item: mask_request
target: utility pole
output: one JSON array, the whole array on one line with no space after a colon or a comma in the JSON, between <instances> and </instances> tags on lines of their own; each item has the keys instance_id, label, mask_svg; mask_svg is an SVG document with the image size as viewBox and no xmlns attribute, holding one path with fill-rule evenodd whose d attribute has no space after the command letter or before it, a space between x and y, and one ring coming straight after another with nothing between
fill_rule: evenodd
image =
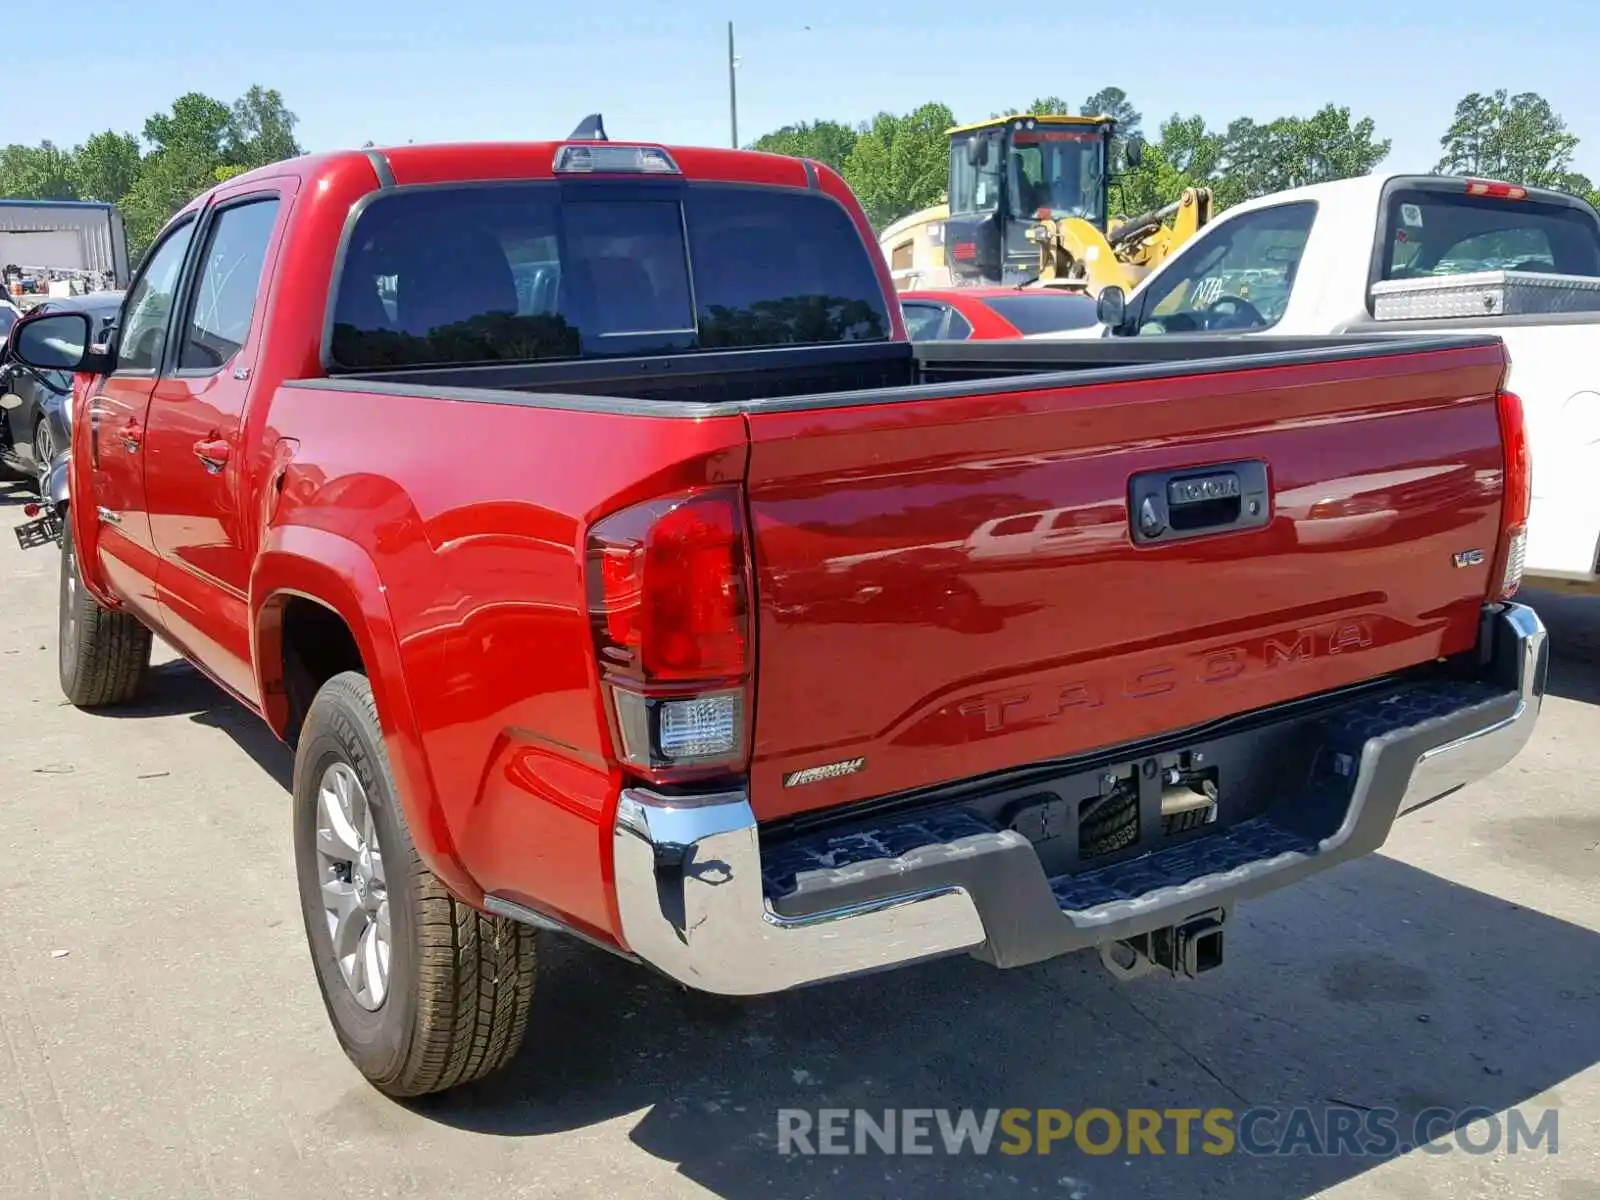
<instances>
[{"instance_id":1,"label":"utility pole","mask_svg":"<svg viewBox=\"0 0 1600 1200\"><path fill-rule=\"evenodd\" d=\"M737 105L736 69L737 61L735 53L734 22L728 21L728 72L730 115L730 132L732 149L739 149Z\"/></svg>"}]
</instances>

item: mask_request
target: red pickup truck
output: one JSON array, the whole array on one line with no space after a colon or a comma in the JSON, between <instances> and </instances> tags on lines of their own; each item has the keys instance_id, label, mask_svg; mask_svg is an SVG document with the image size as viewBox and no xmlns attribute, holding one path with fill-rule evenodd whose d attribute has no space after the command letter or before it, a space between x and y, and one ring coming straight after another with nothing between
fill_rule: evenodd
<instances>
[{"instance_id":1,"label":"red pickup truck","mask_svg":"<svg viewBox=\"0 0 1600 1200\"><path fill-rule=\"evenodd\" d=\"M418 146L301 156L230 180L185 208L152 247L104 344L71 312L19 321L9 351L34 368L80 372L71 449L26 542L61 542L60 675L68 699L85 708L133 700L159 634L294 746L295 853L311 959L338 1040L373 1085L396 1096L446 1089L504 1065L525 1037L538 930L574 934L710 994L755 995L963 951L1005 968L1095 947L1114 972L1195 975L1219 964L1233 903L1378 848L1398 815L1502 766L1527 740L1545 690L1545 630L1515 593L1530 484L1526 444L1500 341L1470 337L910 343L864 213L833 170L798 158L576 138L560 143Z\"/></svg>"}]
</instances>

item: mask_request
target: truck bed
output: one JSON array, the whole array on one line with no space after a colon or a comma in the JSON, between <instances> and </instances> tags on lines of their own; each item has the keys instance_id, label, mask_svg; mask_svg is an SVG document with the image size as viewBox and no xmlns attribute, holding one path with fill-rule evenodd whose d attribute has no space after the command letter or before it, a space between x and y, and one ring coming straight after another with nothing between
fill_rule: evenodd
<instances>
[{"instance_id":1,"label":"truck bed","mask_svg":"<svg viewBox=\"0 0 1600 1200\"><path fill-rule=\"evenodd\" d=\"M1005 390L1015 375L1072 376L1071 380L1033 379L1029 387L1128 381L1319 363L1355 361L1452 349L1494 349L1499 343L1492 335L1395 335L1376 333L1368 339L1347 335L1233 338L1175 336L1075 341L945 342L853 344L573 362L450 367L343 373L298 382L292 386L354 391L382 390L435 398L588 410L663 414L660 404L634 405L615 401L667 401L689 407L681 415L759 408L766 410L898 402L942 396L936 385L960 383L962 393Z\"/></svg>"},{"instance_id":2,"label":"truck bed","mask_svg":"<svg viewBox=\"0 0 1600 1200\"><path fill-rule=\"evenodd\" d=\"M1119 339L1100 342L878 345L571 364L368 373L288 384L279 396L334 391L366 396L335 423L352 431L382 422L450 424L434 403L446 399L499 409L476 422L496 445L526 445L520 456L493 455L467 478L436 486L419 517L434 530L441 574L472 540L464 531L514 497L552 531L615 509L675 428L687 439L680 477L742 471L755 547L758 667L751 792L756 813L769 820L1104 749L1354 685L1471 649L1497 543L1502 465L1494 397L1505 369L1502 344L1490 337L1289 339ZM1130 545L1130 482L1245 463L1263 472L1269 507L1255 527ZM517 722L565 746L585 743L568 706L532 700ZM540 566L539 601L582 622L581 598L554 584L569 567ZM462 589L462 603L505 606L533 599L486 575ZM804 787L784 786L790 774L863 757L867 767ZM605 462L589 451L582 481L570 479L562 445L605 447ZM364 471L409 450L363 452ZM1451 565L1460 551L1482 552L1474 570ZM565 412L560 420L524 424L532 410Z\"/></svg>"}]
</instances>

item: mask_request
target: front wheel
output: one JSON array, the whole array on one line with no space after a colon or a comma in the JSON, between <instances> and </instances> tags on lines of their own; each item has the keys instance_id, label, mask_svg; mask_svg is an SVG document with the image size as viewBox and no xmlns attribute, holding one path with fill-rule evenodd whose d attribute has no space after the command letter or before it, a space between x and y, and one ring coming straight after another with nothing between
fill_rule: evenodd
<instances>
[{"instance_id":1,"label":"front wheel","mask_svg":"<svg viewBox=\"0 0 1600 1200\"><path fill-rule=\"evenodd\" d=\"M295 852L302 910L315 973L331 1023L347 1056L376 1089L394 1097L405 1097L446 1090L482 1078L510 1062L525 1038L535 975L535 931L514 921L483 914L453 898L419 859L397 796L369 681L360 673L346 672L331 678L315 696L301 731L294 772Z\"/></svg>"},{"instance_id":2,"label":"front wheel","mask_svg":"<svg viewBox=\"0 0 1600 1200\"><path fill-rule=\"evenodd\" d=\"M63 511L58 610L58 658L60 686L67 699L75 706L86 708L128 703L137 697L147 675L153 644L150 630L129 613L104 609L84 587L69 515Z\"/></svg>"}]
</instances>

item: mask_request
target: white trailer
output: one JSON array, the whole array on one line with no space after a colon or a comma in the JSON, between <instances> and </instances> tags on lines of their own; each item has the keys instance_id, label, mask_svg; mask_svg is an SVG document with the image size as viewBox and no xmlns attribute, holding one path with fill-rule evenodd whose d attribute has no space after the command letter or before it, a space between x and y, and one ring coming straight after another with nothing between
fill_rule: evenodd
<instances>
[{"instance_id":1,"label":"white trailer","mask_svg":"<svg viewBox=\"0 0 1600 1200\"><path fill-rule=\"evenodd\" d=\"M114 205L100 202L19 200L0 200L0 271L15 267L25 274L78 275L98 279L100 289L125 289L129 275L127 240L122 218Z\"/></svg>"}]
</instances>

